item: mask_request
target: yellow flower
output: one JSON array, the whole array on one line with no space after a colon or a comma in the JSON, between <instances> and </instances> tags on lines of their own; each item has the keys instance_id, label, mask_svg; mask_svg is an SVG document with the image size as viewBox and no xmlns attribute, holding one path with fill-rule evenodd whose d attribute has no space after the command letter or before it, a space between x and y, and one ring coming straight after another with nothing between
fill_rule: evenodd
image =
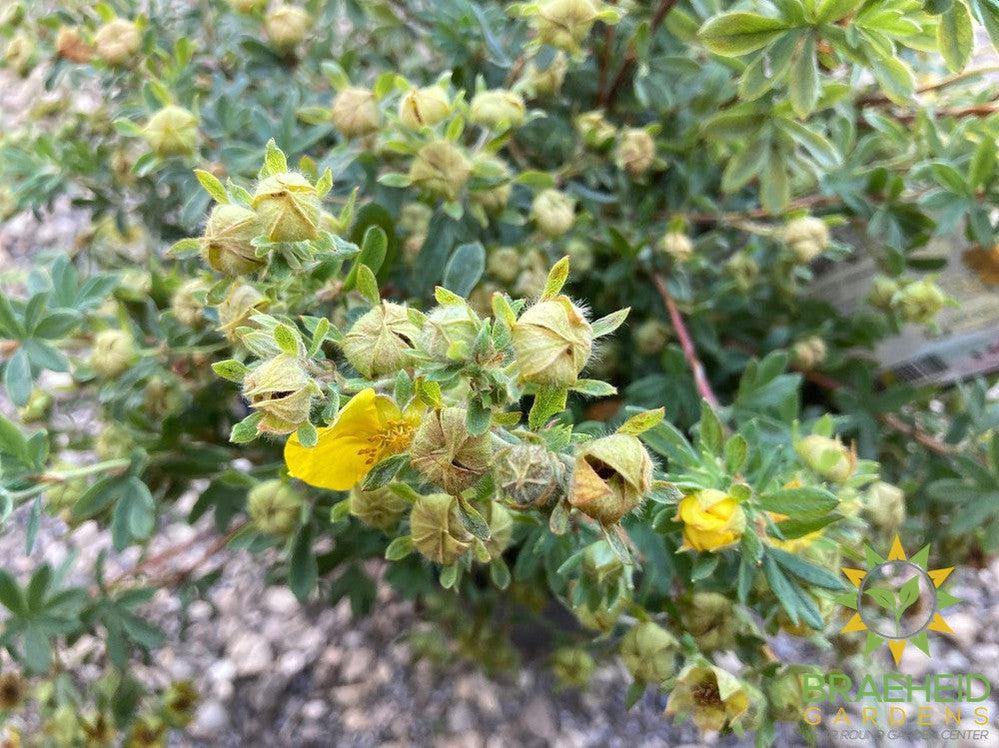
<instances>
[{"instance_id":1,"label":"yellow flower","mask_svg":"<svg viewBox=\"0 0 999 748\"><path fill-rule=\"evenodd\" d=\"M704 551L715 551L734 544L740 539L745 528L745 516L737 501L723 492L715 489L705 489L686 497L680 502L676 518L684 523L684 539L683 548Z\"/></svg>"},{"instance_id":2,"label":"yellow flower","mask_svg":"<svg viewBox=\"0 0 999 748\"><path fill-rule=\"evenodd\" d=\"M420 409L412 406L403 413L392 399L367 388L351 398L330 427L320 428L317 445L311 448L303 447L295 434L286 441L284 456L290 475L311 485L332 490L348 490L365 478L374 465L383 459L407 449L420 419Z\"/></svg>"},{"instance_id":3,"label":"yellow flower","mask_svg":"<svg viewBox=\"0 0 999 748\"><path fill-rule=\"evenodd\" d=\"M746 689L735 676L718 667L694 663L685 668L678 678L676 686L670 695L666 711L667 715L685 714L690 715L695 725L702 731L717 731L722 729L726 723L736 723L749 709L749 695Z\"/></svg>"}]
</instances>

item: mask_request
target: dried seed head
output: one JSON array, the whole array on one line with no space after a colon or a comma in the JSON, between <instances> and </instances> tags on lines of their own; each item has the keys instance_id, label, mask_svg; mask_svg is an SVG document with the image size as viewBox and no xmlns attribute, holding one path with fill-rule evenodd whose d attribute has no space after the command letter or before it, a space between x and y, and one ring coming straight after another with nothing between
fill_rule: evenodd
<instances>
[{"instance_id":1,"label":"dried seed head","mask_svg":"<svg viewBox=\"0 0 999 748\"><path fill-rule=\"evenodd\" d=\"M473 537L465 528L458 514L457 499L449 494L432 494L427 496L422 496L414 503L410 516L411 535L414 547L426 558L436 563L447 565L454 563L469 547Z\"/></svg>"},{"instance_id":2,"label":"dried seed head","mask_svg":"<svg viewBox=\"0 0 999 748\"><path fill-rule=\"evenodd\" d=\"M410 89L400 100L398 114L401 122L407 127L414 129L435 125L447 118L451 112L451 105L447 93L441 86L432 85L426 87Z\"/></svg>"},{"instance_id":3,"label":"dried seed head","mask_svg":"<svg viewBox=\"0 0 999 748\"><path fill-rule=\"evenodd\" d=\"M345 336L341 346L347 360L363 377L373 379L399 371L412 363L411 354L420 331L410 319L405 306L389 302L382 302L357 319Z\"/></svg>"},{"instance_id":4,"label":"dried seed head","mask_svg":"<svg viewBox=\"0 0 999 748\"><path fill-rule=\"evenodd\" d=\"M512 330L512 342L520 377L525 381L544 386L567 387L575 382L590 356L593 346L593 336L592 329L583 311L563 295L553 299L542 301L528 308L515 323Z\"/></svg>"},{"instance_id":5,"label":"dried seed head","mask_svg":"<svg viewBox=\"0 0 999 748\"><path fill-rule=\"evenodd\" d=\"M378 103L372 91L364 88L350 86L339 91L333 102L331 110L331 119L334 125L345 137L350 138L360 137L377 131L381 124L381 117L378 107Z\"/></svg>"},{"instance_id":6,"label":"dried seed head","mask_svg":"<svg viewBox=\"0 0 999 748\"><path fill-rule=\"evenodd\" d=\"M321 206L316 188L302 175L292 172L285 172L268 177L258 184L251 205L260 218L267 240L274 242L298 242L317 238Z\"/></svg>"},{"instance_id":7,"label":"dried seed head","mask_svg":"<svg viewBox=\"0 0 999 748\"><path fill-rule=\"evenodd\" d=\"M542 191L536 195L532 203L531 216L539 230L546 236L553 238L563 235L571 229L575 220L575 201L569 196L553 188L549 188Z\"/></svg>"},{"instance_id":8,"label":"dried seed head","mask_svg":"<svg viewBox=\"0 0 999 748\"><path fill-rule=\"evenodd\" d=\"M94 51L99 58L110 66L123 65L131 61L139 50L141 40L141 36L138 26L134 23L124 19L117 18L108 22L99 28L94 37Z\"/></svg>"},{"instance_id":9,"label":"dried seed head","mask_svg":"<svg viewBox=\"0 0 999 748\"><path fill-rule=\"evenodd\" d=\"M443 197L448 200L456 200L471 175L471 164L461 148L448 140L438 140L423 146L417 153L410 167L409 176L412 185L420 189Z\"/></svg>"},{"instance_id":10,"label":"dried seed head","mask_svg":"<svg viewBox=\"0 0 999 748\"><path fill-rule=\"evenodd\" d=\"M262 433L287 434L294 431L308 420L313 396L316 388L297 357L281 354L262 363L247 373L243 381L243 394L255 411L262 414L257 430Z\"/></svg>"},{"instance_id":11,"label":"dried seed head","mask_svg":"<svg viewBox=\"0 0 999 748\"><path fill-rule=\"evenodd\" d=\"M626 434L613 434L586 443L578 450L572 490L569 500L572 506L604 525L612 525L638 506L651 487L652 473L652 459L638 437Z\"/></svg>"},{"instance_id":12,"label":"dried seed head","mask_svg":"<svg viewBox=\"0 0 999 748\"><path fill-rule=\"evenodd\" d=\"M153 153L161 158L191 154L196 148L198 143L198 118L191 112L183 107L168 105L157 112L151 117L143 129L143 135Z\"/></svg>"},{"instance_id":13,"label":"dried seed head","mask_svg":"<svg viewBox=\"0 0 999 748\"><path fill-rule=\"evenodd\" d=\"M273 479L259 484L250 491L247 498L247 511L254 524L261 532L278 536L287 536L296 528L304 502L302 495L291 486L277 479Z\"/></svg>"},{"instance_id":14,"label":"dried seed head","mask_svg":"<svg viewBox=\"0 0 999 748\"><path fill-rule=\"evenodd\" d=\"M215 207L210 214L201 243L202 256L213 269L226 274L235 276L254 272L263 266L265 259L257 257L252 241L264 232L260 219L254 211L235 204L223 204Z\"/></svg>"},{"instance_id":15,"label":"dried seed head","mask_svg":"<svg viewBox=\"0 0 999 748\"><path fill-rule=\"evenodd\" d=\"M137 356L137 351L131 336L125 330L109 329L97 333L94 339L90 360L90 365L98 375L107 378L113 378L119 375L129 368Z\"/></svg>"},{"instance_id":16,"label":"dried seed head","mask_svg":"<svg viewBox=\"0 0 999 748\"><path fill-rule=\"evenodd\" d=\"M808 264L827 248L830 238L829 228L825 222L815 216L804 216L789 221L784 229L784 239L800 264Z\"/></svg>"},{"instance_id":17,"label":"dried seed head","mask_svg":"<svg viewBox=\"0 0 999 748\"><path fill-rule=\"evenodd\" d=\"M428 414L423 420L413 439L410 450L412 464L426 480L452 494L458 493L472 486L490 467L493 453L489 433L478 436L471 435L466 426L467 413L464 408L449 407Z\"/></svg>"}]
</instances>

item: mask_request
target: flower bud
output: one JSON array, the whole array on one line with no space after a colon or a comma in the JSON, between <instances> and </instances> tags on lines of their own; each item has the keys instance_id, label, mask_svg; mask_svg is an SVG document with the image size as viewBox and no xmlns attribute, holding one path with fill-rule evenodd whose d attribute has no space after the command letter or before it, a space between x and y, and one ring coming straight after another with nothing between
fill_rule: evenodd
<instances>
[{"instance_id":1,"label":"flower bud","mask_svg":"<svg viewBox=\"0 0 999 748\"><path fill-rule=\"evenodd\" d=\"M57 53L60 58L77 63L85 63L90 61L94 50L86 43L78 29L74 27L62 26L57 33L56 44Z\"/></svg>"},{"instance_id":2,"label":"flower bud","mask_svg":"<svg viewBox=\"0 0 999 748\"><path fill-rule=\"evenodd\" d=\"M684 629L692 635L702 652L711 652L732 647L738 624L733 603L724 595L714 592L700 591L694 593L691 599L681 604L681 619Z\"/></svg>"},{"instance_id":3,"label":"flower bud","mask_svg":"<svg viewBox=\"0 0 999 748\"><path fill-rule=\"evenodd\" d=\"M504 130L522 125L526 117L526 106L522 97L515 92L503 89L480 91L473 97L470 107L470 119L473 123L495 130Z\"/></svg>"},{"instance_id":4,"label":"flower bud","mask_svg":"<svg viewBox=\"0 0 999 748\"><path fill-rule=\"evenodd\" d=\"M680 263L685 262L691 258L693 254L693 243L687 235L681 232L675 231L668 231L659 242L658 247L661 252L670 257L675 261Z\"/></svg>"},{"instance_id":5,"label":"flower bud","mask_svg":"<svg viewBox=\"0 0 999 748\"><path fill-rule=\"evenodd\" d=\"M150 715L140 715L133 721L124 743L129 748L158 748L164 744L166 736L167 726L159 717Z\"/></svg>"},{"instance_id":6,"label":"flower bud","mask_svg":"<svg viewBox=\"0 0 999 748\"><path fill-rule=\"evenodd\" d=\"M34 39L24 32L17 32L9 42L4 51L4 62L19 75L23 77L30 73L34 65L36 50L36 45Z\"/></svg>"},{"instance_id":7,"label":"flower bud","mask_svg":"<svg viewBox=\"0 0 999 748\"><path fill-rule=\"evenodd\" d=\"M736 286L744 292L751 288L759 274L759 267L755 260L747 254L741 252L732 256L726 264L726 269L731 276Z\"/></svg>"},{"instance_id":8,"label":"flower bud","mask_svg":"<svg viewBox=\"0 0 999 748\"><path fill-rule=\"evenodd\" d=\"M618 168L622 169L632 176L639 176L647 171L653 165L656 155L656 147L654 139L645 129L637 128L627 128L622 133L615 152L615 160Z\"/></svg>"},{"instance_id":9,"label":"flower bud","mask_svg":"<svg viewBox=\"0 0 999 748\"><path fill-rule=\"evenodd\" d=\"M602 110L594 110L578 115L575 120L575 126L585 146L595 150L600 150L607 146L617 135L617 128L607 120Z\"/></svg>"},{"instance_id":10,"label":"flower bud","mask_svg":"<svg viewBox=\"0 0 999 748\"><path fill-rule=\"evenodd\" d=\"M103 459L114 459L128 456L136 441L129 431L122 427L112 423L105 426L95 441L94 446L95 452Z\"/></svg>"},{"instance_id":11,"label":"flower bud","mask_svg":"<svg viewBox=\"0 0 999 748\"><path fill-rule=\"evenodd\" d=\"M580 239L571 239L566 246L566 253L570 260L570 264L575 273L584 274L590 271L594 264L594 251L592 245L587 241Z\"/></svg>"},{"instance_id":12,"label":"flower bud","mask_svg":"<svg viewBox=\"0 0 999 748\"><path fill-rule=\"evenodd\" d=\"M670 328L659 320L649 318L634 331L634 338L636 350L643 355L653 355L662 351L670 338Z\"/></svg>"},{"instance_id":13,"label":"flower bud","mask_svg":"<svg viewBox=\"0 0 999 748\"><path fill-rule=\"evenodd\" d=\"M645 448L637 437L627 434L614 434L585 443L578 451L570 503L575 508L606 526L617 522L626 514L638 506L651 487L652 473L652 460Z\"/></svg>"},{"instance_id":14,"label":"flower bud","mask_svg":"<svg viewBox=\"0 0 999 748\"><path fill-rule=\"evenodd\" d=\"M490 250L487 257L487 272L502 283L508 284L513 282L519 276L521 260L520 253L516 247L506 246Z\"/></svg>"},{"instance_id":15,"label":"flower bud","mask_svg":"<svg viewBox=\"0 0 999 748\"><path fill-rule=\"evenodd\" d=\"M510 180L510 173L508 165L500 159L494 157L480 158L480 162L484 161L494 166L496 170L500 172L506 181L487 188L472 190L469 196L472 203L480 206L489 214L499 214L506 208L512 191L512 184Z\"/></svg>"},{"instance_id":16,"label":"flower bud","mask_svg":"<svg viewBox=\"0 0 999 748\"><path fill-rule=\"evenodd\" d=\"M217 307L219 322L219 329L228 340L235 342L238 337L237 328L250 325L250 317L258 311L265 309L268 304L267 298L255 288L247 284L239 284L231 287L226 297Z\"/></svg>"},{"instance_id":17,"label":"flower bud","mask_svg":"<svg viewBox=\"0 0 999 748\"><path fill-rule=\"evenodd\" d=\"M948 303L949 298L931 279L925 278L917 281L910 282L901 290L898 301L898 310L904 321L920 324L930 324L942 308Z\"/></svg>"},{"instance_id":18,"label":"flower bud","mask_svg":"<svg viewBox=\"0 0 999 748\"><path fill-rule=\"evenodd\" d=\"M537 34L537 39L541 42L576 55L580 50L581 42L587 37L598 15L597 5L592 0L540 0L538 13L532 21Z\"/></svg>"},{"instance_id":19,"label":"flower bud","mask_svg":"<svg viewBox=\"0 0 999 748\"><path fill-rule=\"evenodd\" d=\"M714 489L703 489L685 497L679 503L676 518L684 523L684 547L700 551L714 552L732 545L739 541L745 529L745 514L737 501L722 491Z\"/></svg>"},{"instance_id":20,"label":"flower bud","mask_svg":"<svg viewBox=\"0 0 999 748\"><path fill-rule=\"evenodd\" d=\"M420 331L409 319L407 308L402 305L383 301L356 320L342 341L341 347L348 362L365 378L373 379L399 371L412 363L411 354Z\"/></svg>"},{"instance_id":21,"label":"flower bud","mask_svg":"<svg viewBox=\"0 0 999 748\"><path fill-rule=\"evenodd\" d=\"M573 198L553 188L549 188L542 191L536 195L532 203L531 216L540 232L550 238L555 238L564 234L572 228L575 220L575 202Z\"/></svg>"},{"instance_id":22,"label":"flower bud","mask_svg":"<svg viewBox=\"0 0 999 748\"><path fill-rule=\"evenodd\" d=\"M588 684L595 669L595 663L592 657L586 650L579 647L559 647L552 655L552 671L560 688L583 688Z\"/></svg>"},{"instance_id":23,"label":"flower bud","mask_svg":"<svg viewBox=\"0 0 999 748\"><path fill-rule=\"evenodd\" d=\"M180 403L180 393L165 380L160 377L156 376L149 380L143 390L143 404L146 415L158 421L176 409Z\"/></svg>"},{"instance_id":24,"label":"flower bud","mask_svg":"<svg viewBox=\"0 0 999 748\"><path fill-rule=\"evenodd\" d=\"M436 361L447 361L461 354L459 358L465 358L471 350L481 326L481 322L477 314L466 304L451 304L437 307L428 315L420 336L420 348Z\"/></svg>"},{"instance_id":25,"label":"flower bud","mask_svg":"<svg viewBox=\"0 0 999 748\"><path fill-rule=\"evenodd\" d=\"M28 400L25 405L19 408L17 412L18 416L22 423L28 423L40 421L46 418L52 407L53 399L49 393L39 389L33 389L30 394Z\"/></svg>"},{"instance_id":26,"label":"flower bud","mask_svg":"<svg viewBox=\"0 0 999 748\"><path fill-rule=\"evenodd\" d=\"M824 363L827 353L826 343L820 336L811 336L795 343L792 349L792 359L796 367L804 371L809 371Z\"/></svg>"},{"instance_id":27,"label":"flower bud","mask_svg":"<svg viewBox=\"0 0 999 748\"><path fill-rule=\"evenodd\" d=\"M521 444L502 449L498 454L493 469L494 478L501 495L518 507L525 508L530 506L541 507L561 498L565 495L569 478L567 466L554 454L542 445L528 444Z\"/></svg>"},{"instance_id":28,"label":"flower bud","mask_svg":"<svg viewBox=\"0 0 999 748\"><path fill-rule=\"evenodd\" d=\"M268 240L274 242L295 242L317 239L320 213L320 200L315 187L302 175L291 171L270 176L258 183L251 205L259 216Z\"/></svg>"},{"instance_id":29,"label":"flower bud","mask_svg":"<svg viewBox=\"0 0 999 748\"><path fill-rule=\"evenodd\" d=\"M198 145L198 118L187 109L173 105L168 105L154 114L143 129L143 135L154 154L161 158L191 154Z\"/></svg>"},{"instance_id":30,"label":"flower bud","mask_svg":"<svg viewBox=\"0 0 999 748\"><path fill-rule=\"evenodd\" d=\"M583 553L581 569L584 575L602 585L617 579L624 569L624 565L620 558L614 550L606 540L599 540L587 546Z\"/></svg>"},{"instance_id":31,"label":"flower bud","mask_svg":"<svg viewBox=\"0 0 999 748\"><path fill-rule=\"evenodd\" d=\"M519 375L525 381L543 386L556 387L568 387L575 382L590 356L593 345L592 329L583 311L577 307L564 295L554 299L544 300L528 308L514 324L512 330L512 343Z\"/></svg>"},{"instance_id":32,"label":"flower bud","mask_svg":"<svg viewBox=\"0 0 999 748\"><path fill-rule=\"evenodd\" d=\"M410 503L398 495L387 487L383 487L370 491L364 491L355 486L351 491L349 499L350 514L358 519L367 526L387 532L395 528L401 518L410 507Z\"/></svg>"},{"instance_id":33,"label":"flower bud","mask_svg":"<svg viewBox=\"0 0 999 748\"><path fill-rule=\"evenodd\" d=\"M645 621L634 625L621 640L620 655L626 669L638 683L659 686L675 674L676 657L679 646L677 639L668 631L651 621Z\"/></svg>"},{"instance_id":34,"label":"flower bud","mask_svg":"<svg viewBox=\"0 0 999 748\"><path fill-rule=\"evenodd\" d=\"M803 464L824 478L837 483L846 483L855 471L857 460L855 452L842 444L839 440L819 435L809 435L800 440L794 447Z\"/></svg>"},{"instance_id":35,"label":"flower bud","mask_svg":"<svg viewBox=\"0 0 999 748\"><path fill-rule=\"evenodd\" d=\"M304 505L304 499L300 493L290 485L275 478L259 484L251 489L247 498L247 510L250 518L257 529L264 533L277 536L289 536L297 525Z\"/></svg>"},{"instance_id":36,"label":"flower bud","mask_svg":"<svg viewBox=\"0 0 999 748\"><path fill-rule=\"evenodd\" d=\"M87 716L79 716L79 726L87 741L86 746L104 746L114 744L117 730L114 723L114 719L107 711L97 711ZM4 745L1 740L0 745Z\"/></svg>"},{"instance_id":37,"label":"flower bud","mask_svg":"<svg viewBox=\"0 0 999 748\"><path fill-rule=\"evenodd\" d=\"M449 407L428 414L423 420L413 439L410 450L412 464L426 480L452 494L456 494L472 486L489 468L492 460L492 450L489 432L476 437L469 433L466 424L467 413L464 408Z\"/></svg>"},{"instance_id":38,"label":"flower bud","mask_svg":"<svg viewBox=\"0 0 999 748\"><path fill-rule=\"evenodd\" d=\"M188 680L172 682L163 696L163 708L164 716L168 726L177 729L181 729L189 725L193 719L199 696L197 688L192 681Z\"/></svg>"},{"instance_id":39,"label":"flower bud","mask_svg":"<svg viewBox=\"0 0 999 748\"><path fill-rule=\"evenodd\" d=\"M524 76L528 83L528 89L533 97L550 97L558 94L563 84L568 68L568 59L562 51L557 51L547 68L539 70L534 62L529 63Z\"/></svg>"},{"instance_id":40,"label":"flower bud","mask_svg":"<svg viewBox=\"0 0 999 748\"><path fill-rule=\"evenodd\" d=\"M443 197L448 200L456 200L471 174L471 164L461 148L447 140L437 140L422 147L417 153L410 167L409 176L412 186Z\"/></svg>"},{"instance_id":41,"label":"flower bud","mask_svg":"<svg viewBox=\"0 0 999 748\"><path fill-rule=\"evenodd\" d=\"M204 320L204 305L203 300L208 288L200 279L194 279L184 283L176 290L171 298L170 308L175 317L182 325L192 328L199 327Z\"/></svg>"},{"instance_id":42,"label":"flower bud","mask_svg":"<svg viewBox=\"0 0 999 748\"><path fill-rule=\"evenodd\" d=\"M883 311L890 311L893 305L895 295L900 289L899 283L893 279L878 274L874 279L867 298L868 303L872 306Z\"/></svg>"},{"instance_id":43,"label":"flower bud","mask_svg":"<svg viewBox=\"0 0 999 748\"><path fill-rule=\"evenodd\" d=\"M826 223L820 219L813 216L803 216L789 221L784 229L784 240L791 249L799 263L806 264L812 261L828 247L830 237L829 229Z\"/></svg>"},{"instance_id":44,"label":"flower bud","mask_svg":"<svg viewBox=\"0 0 999 748\"><path fill-rule=\"evenodd\" d=\"M490 533L490 539L484 543L491 560L499 558L509 546L512 540L513 530L513 517L510 511L501 504L495 501L491 501L485 514Z\"/></svg>"},{"instance_id":45,"label":"flower bud","mask_svg":"<svg viewBox=\"0 0 999 748\"><path fill-rule=\"evenodd\" d=\"M256 271L263 266L264 260L256 256L252 241L263 233L261 221L255 212L235 204L222 204L215 207L210 214L201 243L202 256L213 269L228 275L240 275Z\"/></svg>"},{"instance_id":46,"label":"flower bud","mask_svg":"<svg viewBox=\"0 0 999 748\"><path fill-rule=\"evenodd\" d=\"M469 547L473 537L465 528L458 514L457 498L442 493L419 497L414 504L410 516L411 537L416 550L427 559L438 564L449 565L455 562Z\"/></svg>"},{"instance_id":47,"label":"flower bud","mask_svg":"<svg viewBox=\"0 0 999 748\"><path fill-rule=\"evenodd\" d=\"M139 50L141 41L141 36L138 26L132 22L119 17L108 22L99 28L94 37L94 51L99 58L109 65L117 66L129 63Z\"/></svg>"},{"instance_id":48,"label":"flower bud","mask_svg":"<svg viewBox=\"0 0 999 748\"><path fill-rule=\"evenodd\" d=\"M238 12L245 13L253 13L263 8L266 4L266 0L229 0L229 3L232 8Z\"/></svg>"},{"instance_id":49,"label":"flower bud","mask_svg":"<svg viewBox=\"0 0 999 748\"><path fill-rule=\"evenodd\" d=\"M266 14L264 21L264 31L272 44L279 52L288 53L303 40L311 24L311 16L303 9L282 3Z\"/></svg>"},{"instance_id":50,"label":"flower bud","mask_svg":"<svg viewBox=\"0 0 999 748\"><path fill-rule=\"evenodd\" d=\"M285 354L281 354L264 362L246 374L243 381L243 394L253 409L263 415L257 427L260 433L289 434L308 421L312 400L316 387L296 357Z\"/></svg>"},{"instance_id":51,"label":"flower bud","mask_svg":"<svg viewBox=\"0 0 999 748\"><path fill-rule=\"evenodd\" d=\"M137 351L131 337L126 331L117 329L109 329L97 333L94 338L93 347L90 358L90 365L99 376L106 378L114 378L121 374L131 366L137 356Z\"/></svg>"},{"instance_id":52,"label":"flower bud","mask_svg":"<svg viewBox=\"0 0 999 748\"><path fill-rule=\"evenodd\" d=\"M419 129L425 126L433 126L447 118L451 112L451 104L447 93L441 86L431 85L426 87L410 89L400 100L398 112L399 118L403 125L412 129Z\"/></svg>"},{"instance_id":53,"label":"flower bud","mask_svg":"<svg viewBox=\"0 0 999 748\"><path fill-rule=\"evenodd\" d=\"M335 127L347 138L361 137L377 131L381 123L381 117L378 107L378 103L372 91L365 88L351 86L341 90L334 99L331 110L331 119Z\"/></svg>"},{"instance_id":54,"label":"flower bud","mask_svg":"<svg viewBox=\"0 0 999 748\"><path fill-rule=\"evenodd\" d=\"M589 608L585 603L572 609L582 627L589 630L604 633L609 633L614 630L628 602L627 596L616 596L613 606L608 607L603 601L594 609Z\"/></svg>"},{"instance_id":55,"label":"flower bud","mask_svg":"<svg viewBox=\"0 0 999 748\"><path fill-rule=\"evenodd\" d=\"M866 511L876 525L883 530L892 531L899 529L905 519L906 510L904 492L895 485L882 481L877 481L869 487L866 503Z\"/></svg>"},{"instance_id":56,"label":"flower bud","mask_svg":"<svg viewBox=\"0 0 999 748\"><path fill-rule=\"evenodd\" d=\"M404 205L401 210L399 220L397 225L400 231L403 235L425 235L429 229L429 224L433 215L433 210L428 206L423 203L417 202L411 202Z\"/></svg>"}]
</instances>

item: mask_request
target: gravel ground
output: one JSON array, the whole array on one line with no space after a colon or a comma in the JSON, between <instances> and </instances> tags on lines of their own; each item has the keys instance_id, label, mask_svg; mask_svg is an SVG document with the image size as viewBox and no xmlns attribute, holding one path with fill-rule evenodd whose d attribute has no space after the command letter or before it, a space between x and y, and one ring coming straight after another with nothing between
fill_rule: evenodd
<instances>
[{"instance_id":1,"label":"gravel ground","mask_svg":"<svg viewBox=\"0 0 999 748\"><path fill-rule=\"evenodd\" d=\"M332 608L318 604L302 607L286 588L266 585L266 561L241 552L212 552L215 539L203 524L193 528L177 520L180 515L165 520L151 553L173 546L186 546L156 573L199 565L199 574L220 567L222 576L204 600L195 601L182 616L180 599L168 589L161 589L146 613L168 633L167 644L136 672L147 683L162 685L176 678L194 678L204 695L193 726L171 740L178 746L369 746L378 745L503 746L508 745L611 746L751 744L750 739L704 739L688 726L673 726L662 717L665 698L649 693L628 713L622 707L628 679L616 661L602 661L587 692L557 691L545 663L525 655L523 667L514 678L488 678L463 660L437 667L425 660L414 663L405 632L422 623L411 604L396 599L388 586L380 586L374 614L362 619L353 618L345 601ZM932 660L909 648L902 669L909 673L982 671L993 683L999 683L999 560L982 569L957 569L950 587L964 602L946 611L954 635L933 637ZM32 556L24 555L25 512L18 512L0 531L0 560L20 578L43 559L57 564L70 553L78 554L73 566L76 582L85 584L98 551L110 548L110 535L90 522L70 530L57 519L44 519ZM15 266L27 267L39 251L70 247L85 218L64 199L42 216L18 215L0 225L0 277ZM65 654L66 664L84 680L98 675L103 654L100 642L86 637ZM843 667L838 653L813 651L799 641L782 635L772 645L782 658ZM0 122L10 124L29 98L0 72ZM133 567L137 549L110 555L109 576ZM840 742L826 733L821 744L874 745L869 741ZM781 746L801 743L793 730L781 734ZM973 745L999 746L999 734L994 725L989 739ZM999 713L993 696L992 721Z\"/></svg>"}]
</instances>

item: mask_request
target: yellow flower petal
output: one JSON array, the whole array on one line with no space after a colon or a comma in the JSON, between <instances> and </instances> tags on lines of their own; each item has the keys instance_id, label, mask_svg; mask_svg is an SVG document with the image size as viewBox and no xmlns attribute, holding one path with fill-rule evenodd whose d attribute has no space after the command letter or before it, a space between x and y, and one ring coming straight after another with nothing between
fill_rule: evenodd
<instances>
[{"instance_id":1,"label":"yellow flower petal","mask_svg":"<svg viewBox=\"0 0 999 748\"><path fill-rule=\"evenodd\" d=\"M285 444L284 457L290 476L317 487L332 490L348 490L367 475L372 466L360 451L369 446L368 439L351 434L347 434L333 426L318 429L319 437L317 445L311 448L303 447L294 433Z\"/></svg>"}]
</instances>

